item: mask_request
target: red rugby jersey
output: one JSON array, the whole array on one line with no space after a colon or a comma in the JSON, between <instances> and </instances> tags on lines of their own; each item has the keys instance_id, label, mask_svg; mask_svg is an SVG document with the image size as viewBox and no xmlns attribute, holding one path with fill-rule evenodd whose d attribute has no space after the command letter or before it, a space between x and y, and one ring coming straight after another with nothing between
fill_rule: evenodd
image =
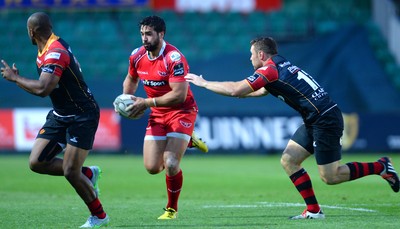
<instances>
[{"instance_id":1,"label":"red rugby jersey","mask_svg":"<svg viewBox=\"0 0 400 229\"><path fill-rule=\"evenodd\" d=\"M177 48L166 42L163 42L163 45L160 51L160 55L154 59L150 59L149 55L143 46L134 50L129 59L129 74L133 77L139 77L144 87L146 93L149 98L158 97L163 95L171 91L169 83L186 82L184 77L189 71L189 66L186 59L183 55ZM184 102L170 107L152 107L152 111L162 111L162 112L180 109L183 110L197 110L198 108L189 85L187 96Z\"/></svg>"}]
</instances>

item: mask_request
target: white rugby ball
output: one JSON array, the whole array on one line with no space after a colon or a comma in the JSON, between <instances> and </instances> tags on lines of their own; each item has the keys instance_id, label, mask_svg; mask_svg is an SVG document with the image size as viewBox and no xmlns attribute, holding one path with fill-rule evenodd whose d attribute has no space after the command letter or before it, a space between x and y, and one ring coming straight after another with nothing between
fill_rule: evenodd
<instances>
[{"instance_id":1,"label":"white rugby ball","mask_svg":"<svg viewBox=\"0 0 400 229\"><path fill-rule=\"evenodd\" d=\"M131 98L132 95L128 94L122 94L118 96L117 96L113 103L114 105L115 110L122 116L126 118L132 118L130 117L130 113L126 111L126 108L130 105L134 103L134 102Z\"/></svg>"}]
</instances>

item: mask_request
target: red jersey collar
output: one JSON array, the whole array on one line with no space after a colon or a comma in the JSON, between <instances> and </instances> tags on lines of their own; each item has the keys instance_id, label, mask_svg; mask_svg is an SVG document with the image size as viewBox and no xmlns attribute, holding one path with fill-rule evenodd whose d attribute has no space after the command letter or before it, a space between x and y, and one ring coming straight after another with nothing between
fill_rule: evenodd
<instances>
[{"instance_id":1,"label":"red jersey collar","mask_svg":"<svg viewBox=\"0 0 400 229\"><path fill-rule=\"evenodd\" d=\"M58 35L57 37L53 32L47 41L45 46L42 51L43 52L38 51L38 56L40 56L47 52L49 46L55 41L59 39Z\"/></svg>"}]
</instances>

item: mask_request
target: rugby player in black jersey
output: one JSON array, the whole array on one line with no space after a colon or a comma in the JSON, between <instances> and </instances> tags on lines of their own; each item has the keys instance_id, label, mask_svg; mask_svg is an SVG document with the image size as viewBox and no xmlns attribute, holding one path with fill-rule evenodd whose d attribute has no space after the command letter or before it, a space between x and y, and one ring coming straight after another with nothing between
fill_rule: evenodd
<instances>
[{"instance_id":1,"label":"rugby player in black jersey","mask_svg":"<svg viewBox=\"0 0 400 229\"><path fill-rule=\"evenodd\" d=\"M344 165L340 164L342 146L341 141L343 130L343 120L341 111L336 103L331 99L326 91L306 72L278 54L276 42L270 37L253 39L250 43L251 61L255 71L252 75L243 80L235 82L231 81L219 82L206 80L201 76L194 74L187 74L186 80L196 85L222 95L236 97L256 97L271 94L280 99L295 110L302 116L304 124L300 126L289 141L281 157L281 164L305 202L307 208L300 214L289 219L321 219L326 218L315 196L309 175L302 166L302 162L311 155L315 155L321 179L328 185L333 185L374 174L382 176L390 185L394 192L399 192L399 180L398 175L388 157L383 157L374 162L350 162Z\"/></svg>"},{"instance_id":2,"label":"rugby player in black jersey","mask_svg":"<svg viewBox=\"0 0 400 229\"><path fill-rule=\"evenodd\" d=\"M31 15L27 21L27 28L29 37L34 45L38 46L38 55L36 61L39 79L31 79L21 76L15 65L10 66L2 59L1 74L5 79L15 83L21 88L34 95L42 97L50 96L53 107L49 112L44 125L39 132L32 148L29 160L31 170L37 173L65 177L88 207L91 213L90 218L80 227L85 228L101 227L108 224L110 218L104 211L101 203L98 198L98 188L97 184L101 171L98 166L83 167L86 158L92 148L96 131L99 123L100 112L98 105L84 80L79 64L67 43L52 32L52 24L48 15L42 12L38 12ZM63 150L62 145L66 145L63 158L55 157Z\"/></svg>"}]
</instances>

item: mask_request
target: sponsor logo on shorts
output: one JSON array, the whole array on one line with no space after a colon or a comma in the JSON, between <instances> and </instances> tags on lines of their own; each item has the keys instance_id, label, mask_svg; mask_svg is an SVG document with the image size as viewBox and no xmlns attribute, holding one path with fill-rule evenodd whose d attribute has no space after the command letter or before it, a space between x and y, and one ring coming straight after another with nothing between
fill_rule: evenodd
<instances>
[{"instance_id":1,"label":"sponsor logo on shorts","mask_svg":"<svg viewBox=\"0 0 400 229\"><path fill-rule=\"evenodd\" d=\"M41 129L39 132L39 134L44 134L46 132L45 129Z\"/></svg>"},{"instance_id":2,"label":"sponsor logo on shorts","mask_svg":"<svg viewBox=\"0 0 400 229\"><path fill-rule=\"evenodd\" d=\"M314 148L317 147L316 141L313 141L313 146Z\"/></svg>"},{"instance_id":3,"label":"sponsor logo on shorts","mask_svg":"<svg viewBox=\"0 0 400 229\"><path fill-rule=\"evenodd\" d=\"M192 123L185 122L181 120L179 121L182 126L186 128L190 128L192 125Z\"/></svg>"},{"instance_id":4,"label":"sponsor logo on shorts","mask_svg":"<svg viewBox=\"0 0 400 229\"><path fill-rule=\"evenodd\" d=\"M76 143L78 142L77 137L73 136L74 137L70 138L70 141Z\"/></svg>"}]
</instances>

